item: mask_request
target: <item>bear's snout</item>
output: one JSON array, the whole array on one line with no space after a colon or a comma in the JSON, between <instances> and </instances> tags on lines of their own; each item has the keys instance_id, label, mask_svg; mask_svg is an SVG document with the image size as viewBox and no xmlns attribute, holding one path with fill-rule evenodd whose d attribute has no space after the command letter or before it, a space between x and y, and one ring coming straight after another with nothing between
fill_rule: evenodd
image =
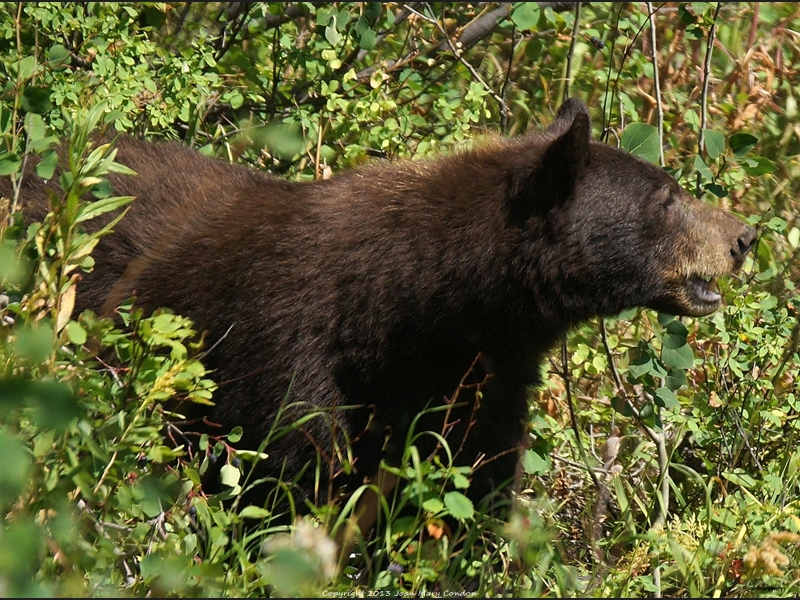
<instances>
[{"instance_id":1,"label":"bear's snout","mask_svg":"<svg viewBox=\"0 0 800 600\"><path fill-rule=\"evenodd\" d=\"M737 267L741 265L748 253L754 245L757 235L756 229L748 225L747 225L736 241L736 246L731 248L730 251L731 255L734 259L736 261Z\"/></svg>"}]
</instances>

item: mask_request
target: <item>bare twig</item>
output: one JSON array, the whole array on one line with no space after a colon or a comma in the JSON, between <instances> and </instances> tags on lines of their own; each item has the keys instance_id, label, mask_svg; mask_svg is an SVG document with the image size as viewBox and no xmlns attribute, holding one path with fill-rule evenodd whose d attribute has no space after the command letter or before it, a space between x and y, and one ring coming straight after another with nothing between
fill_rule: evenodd
<instances>
[{"instance_id":1,"label":"bare twig","mask_svg":"<svg viewBox=\"0 0 800 600\"><path fill-rule=\"evenodd\" d=\"M511 49L503 84L499 95L505 100L507 96L508 89L511 79L511 75L514 62L513 58L516 45L516 28L513 28L511 34ZM501 105L501 130L504 134L508 134L508 123L509 113L507 109L507 105Z\"/></svg>"},{"instance_id":2,"label":"bare twig","mask_svg":"<svg viewBox=\"0 0 800 600\"><path fill-rule=\"evenodd\" d=\"M757 1L753 5L753 13L749 38L748 43L748 48L754 48L757 38L759 19L760 5Z\"/></svg>"},{"instance_id":3,"label":"bare twig","mask_svg":"<svg viewBox=\"0 0 800 600\"><path fill-rule=\"evenodd\" d=\"M512 10L512 3L502 3L499 7L489 12L480 15L474 19L464 27L458 40L464 48L470 47L485 36L499 23L509 16ZM439 44L438 48L441 52L449 49L449 39L446 39Z\"/></svg>"},{"instance_id":4,"label":"bare twig","mask_svg":"<svg viewBox=\"0 0 800 600\"><path fill-rule=\"evenodd\" d=\"M269 29L276 28L289 21L297 19L306 15L307 14L299 4L295 3L289 3L280 15L267 14L264 19L264 29Z\"/></svg>"},{"instance_id":5,"label":"bare twig","mask_svg":"<svg viewBox=\"0 0 800 600\"><path fill-rule=\"evenodd\" d=\"M609 68L603 107L603 125L604 139L609 128L610 116L611 111L606 112L607 103L614 99L609 96L609 89L612 88L612 96L618 89L619 80L622 74L625 62L629 58L634 47L634 42L638 39L645 27L645 23L642 24L626 47L621 58L619 68L614 79L613 86L610 84L611 74L613 67L613 63L609 60ZM624 3L619 3L620 8L617 17L617 29L619 26L622 11L625 5ZM611 53L610 56L613 56L615 45L615 39L612 43ZM619 111L621 121L625 117L621 107Z\"/></svg>"},{"instance_id":6,"label":"bare twig","mask_svg":"<svg viewBox=\"0 0 800 600\"><path fill-rule=\"evenodd\" d=\"M93 489L93 493L96 494L103 483L110 469L114 463L117 456L117 451L115 450L112 455L101 476L96 485Z\"/></svg>"},{"instance_id":7,"label":"bare twig","mask_svg":"<svg viewBox=\"0 0 800 600\"><path fill-rule=\"evenodd\" d=\"M325 131L326 127L323 121L323 116L321 112L318 121L318 131L316 149L314 157L315 180L319 180L322 179L321 157L321 152L323 144Z\"/></svg>"},{"instance_id":8,"label":"bare twig","mask_svg":"<svg viewBox=\"0 0 800 600\"><path fill-rule=\"evenodd\" d=\"M186 2L178 18L175 23L174 29L172 33L173 36L177 35L183 27L187 16L191 8L192 4L191 2Z\"/></svg>"},{"instance_id":9,"label":"bare twig","mask_svg":"<svg viewBox=\"0 0 800 600\"><path fill-rule=\"evenodd\" d=\"M659 164L663 167L665 166L663 128L664 114L660 90L660 86L658 66L657 44L655 14L658 9L654 10L651 2L647 2L646 4L650 26L651 40L651 46L653 69L654 92L657 108L657 122L659 141Z\"/></svg>"},{"instance_id":10,"label":"bare twig","mask_svg":"<svg viewBox=\"0 0 800 600\"><path fill-rule=\"evenodd\" d=\"M219 61L232 46L241 30L248 18L253 3L243 2L238 4L235 10L235 14L233 18L233 25L232 30L228 36L225 35L228 23L225 23L222 28L219 39L221 43L216 52L215 60Z\"/></svg>"},{"instance_id":11,"label":"bare twig","mask_svg":"<svg viewBox=\"0 0 800 600\"><path fill-rule=\"evenodd\" d=\"M496 27L499 23L507 18L513 10L513 3L506 2L494 9L478 16L465 26L457 39L461 43L463 48L469 48L482 39ZM572 9L576 5L581 3L567 2L537 2L540 9L550 8L557 12L564 12ZM446 39L437 47L441 51L449 49Z\"/></svg>"},{"instance_id":12,"label":"bare twig","mask_svg":"<svg viewBox=\"0 0 800 600\"><path fill-rule=\"evenodd\" d=\"M566 101L570 96L570 91L572 79L572 65L575 47L577 39L581 10L581 3L577 2L575 5L575 15L571 39L566 62L564 76L562 81L563 93L562 101Z\"/></svg>"},{"instance_id":13,"label":"bare twig","mask_svg":"<svg viewBox=\"0 0 800 600\"><path fill-rule=\"evenodd\" d=\"M612 474L610 470L604 467L591 467L585 463L581 463L562 457L554 451L550 451L549 455L552 459L570 466L586 471L593 470L607 475Z\"/></svg>"},{"instance_id":14,"label":"bare twig","mask_svg":"<svg viewBox=\"0 0 800 600\"><path fill-rule=\"evenodd\" d=\"M12 111L12 130L13 134L10 151L14 152L17 147L18 138L17 134L17 121L19 114L21 93L15 93ZM25 162L24 161L19 175L19 179L12 175L12 182L14 195L9 215L17 211L22 184L21 180L24 175ZM23 55L22 51L21 36L21 20L23 7L23 3L19 3L15 20L16 42L17 48L18 64ZM20 71L18 67L16 89L21 91L23 83L19 75ZM26 150L23 161L27 160L27 145L29 136L26 136ZM5 227L6 223L2 225Z\"/></svg>"},{"instance_id":15,"label":"bare twig","mask_svg":"<svg viewBox=\"0 0 800 600\"><path fill-rule=\"evenodd\" d=\"M715 42L716 23L721 7L721 3L717 2L713 18L713 22L709 31L703 70L703 77L701 99L701 119L699 141L698 154L703 154L705 145L705 131L708 119L707 108L707 100L710 75L710 68L712 53Z\"/></svg>"}]
</instances>

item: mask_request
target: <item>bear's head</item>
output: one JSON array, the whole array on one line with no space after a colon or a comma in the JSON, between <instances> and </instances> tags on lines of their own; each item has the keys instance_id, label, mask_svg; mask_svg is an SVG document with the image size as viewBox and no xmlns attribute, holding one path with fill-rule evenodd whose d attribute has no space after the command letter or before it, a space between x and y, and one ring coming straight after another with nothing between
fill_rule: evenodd
<instances>
[{"instance_id":1,"label":"bear's head","mask_svg":"<svg viewBox=\"0 0 800 600\"><path fill-rule=\"evenodd\" d=\"M541 151L538 167L528 175L528 199L534 203L528 218L537 219L539 235L544 230L550 248L549 279L558 283L561 295L573 299L572 314L580 319L593 314L611 316L627 308L644 306L676 315L704 316L719 307L722 298L715 288L716 279L740 268L756 237L756 231L737 217L707 204L688 193L664 170L628 153L590 139L590 122L586 105L571 98L564 103L545 135L546 145Z\"/></svg>"}]
</instances>

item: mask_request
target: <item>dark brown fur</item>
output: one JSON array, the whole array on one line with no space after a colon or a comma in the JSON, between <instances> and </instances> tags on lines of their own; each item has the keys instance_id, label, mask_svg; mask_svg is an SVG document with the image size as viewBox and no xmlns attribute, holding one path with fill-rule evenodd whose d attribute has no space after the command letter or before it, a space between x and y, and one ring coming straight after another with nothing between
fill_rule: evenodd
<instances>
[{"instance_id":1,"label":"dark brown fur","mask_svg":"<svg viewBox=\"0 0 800 600\"><path fill-rule=\"evenodd\" d=\"M282 405L286 422L301 417L309 406L329 411L269 445L261 474L298 478L302 491L309 496L375 475L381 457L397 463L409 426L422 408L443 406L479 356L465 384L484 383L479 403L472 388L462 389L448 418L454 425L447 438L458 464L477 465L469 493L475 500L513 478L527 422L529 388L540 383L540 362L566 329L593 316L612 316L629 307L644 306L683 315L705 315L719 304L695 275L714 279L740 266L756 232L738 219L692 198L659 168L606 145L591 141L587 107L570 99L547 132L492 143L437 160L382 163L314 183L291 183L267 174L205 158L177 144L153 144L122 138L117 160L139 172L137 177L112 176L115 193L138 196L129 214L95 252L97 267L79 286L78 307L108 312L132 293L147 311L164 305L192 318L212 349L205 360L219 386L209 418L227 427L244 426L243 446L256 447L273 426ZM354 476L341 474L345 437L352 442ZM443 412L435 412L416 428L442 431ZM41 196L40 184L30 179L22 198ZM314 481L319 449L322 480Z\"/></svg>"}]
</instances>

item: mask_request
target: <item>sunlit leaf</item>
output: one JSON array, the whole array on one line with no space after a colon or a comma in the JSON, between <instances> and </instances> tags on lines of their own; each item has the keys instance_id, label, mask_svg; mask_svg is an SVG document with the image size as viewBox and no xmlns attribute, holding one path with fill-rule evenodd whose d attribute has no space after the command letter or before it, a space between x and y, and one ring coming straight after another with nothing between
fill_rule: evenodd
<instances>
[{"instance_id":1,"label":"sunlit leaf","mask_svg":"<svg viewBox=\"0 0 800 600\"><path fill-rule=\"evenodd\" d=\"M634 155L653 163L658 163L660 154L658 130L654 126L644 123L635 122L628 125L623 132L621 136L621 142L622 148Z\"/></svg>"}]
</instances>

